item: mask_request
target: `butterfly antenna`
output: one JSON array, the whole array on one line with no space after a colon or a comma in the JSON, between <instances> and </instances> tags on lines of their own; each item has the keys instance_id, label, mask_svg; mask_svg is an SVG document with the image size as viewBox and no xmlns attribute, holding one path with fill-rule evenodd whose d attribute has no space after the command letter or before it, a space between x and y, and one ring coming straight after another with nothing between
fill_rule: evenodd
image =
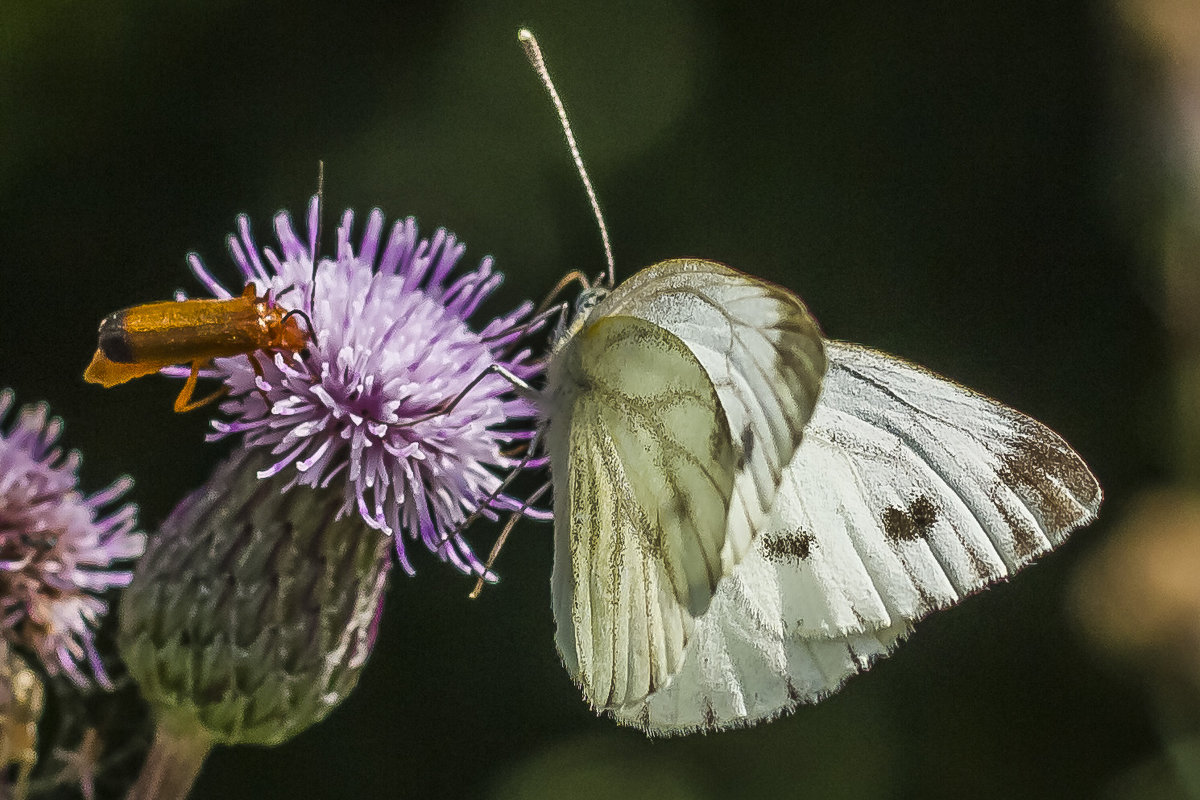
<instances>
[{"instance_id":1,"label":"butterfly antenna","mask_svg":"<svg viewBox=\"0 0 1200 800\"><path fill-rule=\"evenodd\" d=\"M597 197L583 161L563 104L558 94L547 69L541 50L533 33L527 29L521 29L518 33L518 38L524 48L527 58L546 89L558 115L571 154L589 200L601 236L607 267L607 285L611 289L615 283L615 266L609 235Z\"/></svg>"},{"instance_id":2,"label":"butterfly antenna","mask_svg":"<svg viewBox=\"0 0 1200 800\"><path fill-rule=\"evenodd\" d=\"M551 307L562 293L575 282L580 283L584 291L590 290L591 286L587 277L582 271L573 270L561 278L558 283L535 310L534 317L540 315Z\"/></svg>"}]
</instances>

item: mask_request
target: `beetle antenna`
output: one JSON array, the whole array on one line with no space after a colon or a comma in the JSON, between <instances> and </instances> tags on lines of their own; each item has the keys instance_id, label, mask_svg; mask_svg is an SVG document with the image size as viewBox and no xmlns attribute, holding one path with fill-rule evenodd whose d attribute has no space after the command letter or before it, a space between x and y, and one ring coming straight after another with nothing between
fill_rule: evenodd
<instances>
[{"instance_id":1,"label":"beetle antenna","mask_svg":"<svg viewBox=\"0 0 1200 800\"><path fill-rule=\"evenodd\" d=\"M294 316L304 320L308 329L309 336L315 343L315 331L309 314L300 309L293 309L284 314L280 324L286 323L288 319Z\"/></svg>"},{"instance_id":2,"label":"beetle antenna","mask_svg":"<svg viewBox=\"0 0 1200 800\"><path fill-rule=\"evenodd\" d=\"M524 48L527 58L547 91L558 115L570 152L587 195L599 230L604 250L607 268L607 282L609 289L615 285L615 270L613 254L609 236L597 197L585 167L564 107L549 74L540 48L532 32L524 28L518 31L518 38Z\"/></svg>"},{"instance_id":3,"label":"beetle antenna","mask_svg":"<svg viewBox=\"0 0 1200 800\"><path fill-rule=\"evenodd\" d=\"M310 295L309 310L313 311L315 307L315 298L318 263L323 229L324 207L324 161L319 159L318 164L317 189L317 213L315 247L312 256L312 278L310 286Z\"/></svg>"}]
</instances>

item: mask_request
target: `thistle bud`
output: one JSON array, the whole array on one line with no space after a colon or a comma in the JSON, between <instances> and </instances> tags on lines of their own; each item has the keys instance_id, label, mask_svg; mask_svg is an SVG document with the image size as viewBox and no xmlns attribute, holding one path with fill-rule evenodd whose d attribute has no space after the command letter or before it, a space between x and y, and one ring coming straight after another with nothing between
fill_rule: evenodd
<instances>
[{"instance_id":1,"label":"thistle bud","mask_svg":"<svg viewBox=\"0 0 1200 800\"><path fill-rule=\"evenodd\" d=\"M324 718L352 690L372 646L389 562L387 537L367 526L356 514L338 516L344 500L339 490L295 487L285 492L286 477L257 478L264 464L258 456L239 453L217 470L207 484L180 503L150 542L121 601L119 645L128 669L159 716L160 728L214 743L278 744Z\"/></svg>"}]
</instances>

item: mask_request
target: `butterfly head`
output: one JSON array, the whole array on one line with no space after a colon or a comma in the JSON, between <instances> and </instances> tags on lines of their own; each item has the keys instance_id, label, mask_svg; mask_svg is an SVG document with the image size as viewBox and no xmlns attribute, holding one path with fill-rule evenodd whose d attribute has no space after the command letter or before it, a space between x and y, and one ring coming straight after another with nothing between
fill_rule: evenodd
<instances>
[{"instance_id":1,"label":"butterfly head","mask_svg":"<svg viewBox=\"0 0 1200 800\"><path fill-rule=\"evenodd\" d=\"M581 292L574 305L573 313L568 323L565 316L561 318L552 338L551 352L555 352L567 341L580 332L590 319L594 310L611 291L607 286L588 286Z\"/></svg>"},{"instance_id":2,"label":"butterfly head","mask_svg":"<svg viewBox=\"0 0 1200 800\"><path fill-rule=\"evenodd\" d=\"M610 292L610 288L606 286L593 286L583 290L576 301L575 306L575 320L586 322L593 310Z\"/></svg>"}]
</instances>

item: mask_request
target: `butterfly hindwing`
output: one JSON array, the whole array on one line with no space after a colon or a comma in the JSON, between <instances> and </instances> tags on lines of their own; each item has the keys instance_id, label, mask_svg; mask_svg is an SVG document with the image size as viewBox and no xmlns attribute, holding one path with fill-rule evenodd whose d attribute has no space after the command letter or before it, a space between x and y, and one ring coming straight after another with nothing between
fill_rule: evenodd
<instances>
[{"instance_id":1,"label":"butterfly hindwing","mask_svg":"<svg viewBox=\"0 0 1200 800\"><path fill-rule=\"evenodd\" d=\"M556 493L556 558L554 582L559 650L595 707L606 708L639 698L665 683L679 666L692 619L707 609L720 577L727 515L738 458L713 386L691 352L670 332L635 317L605 316L583 330L561 355L560 402L569 403L569 412L551 419L550 442L555 479L566 481L566 491Z\"/></svg>"},{"instance_id":2,"label":"butterfly hindwing","mask_svg":"<svg viewBox=\"0 0 1200 800\"><path fill-rule=\"evenodd\" d=\"M778 565L765 555L765 548L757 545L721 586L708 613L696 622L684 664L668 687L635 704L614 711L616 721L641 729L649 735L675 735L697 731L712 732L773 719L802 703L812 703L833 692L851 676L868 668L874 661L888 653L911 629L907 624L840 637L798 636L781 612L788 590L780 581Z\"/></svg>"}]
</instances>

